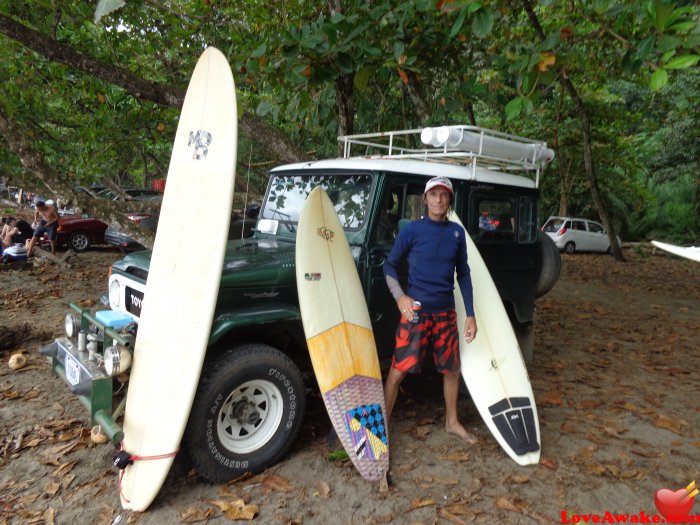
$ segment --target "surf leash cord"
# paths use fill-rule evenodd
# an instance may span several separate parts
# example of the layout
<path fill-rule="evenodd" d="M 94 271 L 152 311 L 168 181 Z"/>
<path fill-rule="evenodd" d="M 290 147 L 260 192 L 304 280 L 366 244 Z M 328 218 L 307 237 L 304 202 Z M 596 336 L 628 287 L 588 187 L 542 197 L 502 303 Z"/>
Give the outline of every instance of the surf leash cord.
<path fill-rule="evenodd" d="M 175 457 L 179 451 L 178 449 L 171 453 L 148 456 L 142 456 L 131 454 L 123 449 L 123 443 L 121 443 L 119 450 L 113 455 L 113 464 L 120 470 L 118 483 L 120 496 L 127 502 L 131 502 L 124 495 L 122 491 L 122 481 L 125 471 L 125 469 L 136 461 L 161 460 Z"/>

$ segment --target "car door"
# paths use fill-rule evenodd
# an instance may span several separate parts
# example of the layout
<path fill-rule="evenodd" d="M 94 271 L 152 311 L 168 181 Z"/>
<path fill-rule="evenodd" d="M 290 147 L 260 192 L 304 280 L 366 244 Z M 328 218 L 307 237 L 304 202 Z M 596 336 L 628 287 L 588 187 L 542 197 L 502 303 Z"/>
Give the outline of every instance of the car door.
<path fill-rule="evenodd" d="M 423 213 L 422 195 L 426 179 L 418 177 L 407 177 L 388 174 L 384 180 L 384 184 L 378 189 L 379 193 L 369 232 L 367 250 L 365 250 L 365 266 L 364 284 L 369 313 L 377 343 L 380 359 L 390 359 L 394 349 L 395 333 L 399 320 L 399 312 L 395 301 L 388 288 L 384 275 L 384 264 L 393 246 L 395 238 L 402 226 L 408 222 L 420 218 Z M 404 291 L 407 287 L 407 266 L 405 261 L 399 269 L 399 279 Z"/>
<path fill-rule="evenodd" d="M 609 241 L 604 227 L 599 223 L 592 221 L 587 221 L 588 233 L 590 239 L 592 251 L 602 252 L 606 252 L 609 246 Z"/>
<path fill-rule="evenodd" d="M 587 251 L 591 250 L 591 243 L 588 235 L 585 220 L 575 219 L 572 222 L 572 226 L 571 230 L 572 234 L 572 239 L 575 244 L 578 251 Z"/>

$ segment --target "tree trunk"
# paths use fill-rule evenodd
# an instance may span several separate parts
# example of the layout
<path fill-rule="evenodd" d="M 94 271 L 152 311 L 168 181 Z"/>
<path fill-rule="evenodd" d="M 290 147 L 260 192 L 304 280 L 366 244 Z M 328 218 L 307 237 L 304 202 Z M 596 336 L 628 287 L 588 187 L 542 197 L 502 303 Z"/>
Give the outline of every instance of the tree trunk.
<path fill-rule="evenodd" d="M 583 146 L 584 166 L 592 198 L 608 235 L 613 256 L 619 261 L 626 261 L 618 244 L 616 232 L 599 189 L 592 151 L 591 128 L 587 109 L 576 88 L 566 73 L 565 68 L 561 72 L 560 82 L 574 102 L 581 120 L 584 142 Z M 529 0 L 522 0 L 522 4 L 534 29 L 542 41 L 546 40 L 546 36 Z"/>
<path fill-rule="evenodd" d="M 336 78 L 335 82 L 338 111 L 338 135 L 341 136 L 353 134 L 354 126 L 354 74 L 341 74 Z"/>
<path fill-rule="evenodd" d="M 354 73 L 344 74 L 340 73 L 335 80 L 336 99 L 338 110 L 338 136 L 353 135 L 354 127 Z M 331 16 L 343 12 L 341 0 L 328 0 L 329 9 Z M 343 155 L 343 147 L 339 142 L 338 147 L 339 156 Z"/>
<path fill-rule="evenodd" d="M 466 109 L 470 124 L 473 126 L 477 126 L 476 119 L 472 102 L 468 101 L 466 104 Z"/>
<path fill-rule="evenodd" d="M 406 86 L 409 96 L 413 105 L 414 112 L 417 116 L 421 124 L 425 124 L 431 115 L 431 111 L 429 103 L 426 101 L 421 89 L 419 80 L 413 71 L 407 70 L 405 72 L 408 79 Z"/>

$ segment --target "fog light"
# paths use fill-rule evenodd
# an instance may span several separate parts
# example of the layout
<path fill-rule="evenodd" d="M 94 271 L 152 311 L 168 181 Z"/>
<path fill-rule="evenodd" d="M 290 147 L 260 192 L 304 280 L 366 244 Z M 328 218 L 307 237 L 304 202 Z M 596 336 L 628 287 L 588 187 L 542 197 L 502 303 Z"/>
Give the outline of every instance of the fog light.
<path fill-rule="evenodd" d="M 111 307 L 114 309 L 118 308 L 120 305 L 120 285 L 118 280 L 113 279 L 109 286 L 109 299 Z"/>
<path fill-rule="evenodd" d="M 118 345 L 107 347 L 104 351 L 104 367 L 108 375 L 113 376 L 117 375 L 129 369 L 132 361 L 132 355 L 130 351 L 124 347 Z"/>
<path fill-rule="evenodd" d="M 76 336 L 79 330 L 79 323 L 77 318 L 72 314 L 67 314 L 65 318 L 64 324 L 66 335 L 70 338 Z"/>

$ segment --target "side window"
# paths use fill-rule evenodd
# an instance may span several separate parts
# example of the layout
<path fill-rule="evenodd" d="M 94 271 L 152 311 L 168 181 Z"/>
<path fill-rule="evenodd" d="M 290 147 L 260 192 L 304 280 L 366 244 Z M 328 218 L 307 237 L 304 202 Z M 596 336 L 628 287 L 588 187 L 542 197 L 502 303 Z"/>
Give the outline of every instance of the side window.
<path fill-rule="evenodd" d="M 374 239 L 379 243 L 392 243 L 402 225 L 420 218 L 425 214 L 425 207 L 423 203 L 423 196 L 424 184 L 409 184 L 403 183 L 390 186 L 388 192 L 384 195 Z"/>
<path fill-rule="evenodd" d="M 518 235 L 518 243 L 532 243 L 536 241 L 537 237 L 537 220 L 535 203 L 533 198 L 529 196 L 521 196 L 519 199 Z"/>
<path fill-rule="evenodd" d="M 592 222 L 588 222 L 589 231 L 593 233 L 602 234 L 606 233 L 605 232 L 604 228 L 600 225 L 596 223 Z"/>
<path fill-rule="evenodd" d="M 400 217 L 400 205 L 403 194 L 403 187 L 399 186 L 395 186 L 390 188 L 383 198 L 375 234 L 375 241 L 381 243 L 392 243 L 398 233 L 398 225 Z"/>
<path fill-rule="evenodd" d="M 515 241 L 515 223 L 516 197 L 511 196 L 476 193 L 472 193 L 470 200 L 470 206 L 471 224 L 478 224 L 477 239 L 499 241 Z"/>
<path fill-rule="evenodd" d="M 586 231 L 586 227 L 584 222 L 582 221 L 573 221 L 573 228 L 574 230 L 583 231 L 585 232 Z"/>

